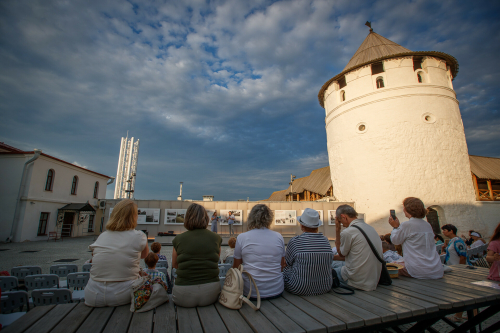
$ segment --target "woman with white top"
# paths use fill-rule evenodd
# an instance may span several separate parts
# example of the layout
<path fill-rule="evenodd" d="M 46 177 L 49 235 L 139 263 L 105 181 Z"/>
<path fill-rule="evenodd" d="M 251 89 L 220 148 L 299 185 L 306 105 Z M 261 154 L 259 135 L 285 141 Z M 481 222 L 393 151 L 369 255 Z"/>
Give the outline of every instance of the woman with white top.
<path fill-rule="evenodd" d="M 106 231 L 102 233 L 94 243 L 88 247 L 93 251 L 92 266 L 88 283 L 85 289 L 85 304 L 93 307 L 116 306 L 127 304 L 131 302 L 131 285 L 141 275 L 140 266 L 140 259 L 144 259 L 149 253 L 146 235 L 141 231 L 136 230 L 138 214 L 138 207 L 131 199 L 124 199 L 115 206 L 106 227 Z"/>
<path fill-rule="evenodd" d="M 419 198 L 409 197 L 403 200 L 403 211 L 405 215 L 409 220 L 400 224 L 398 218 L 394 219 L 390 216 L 389 223 L 393 228 L 391 235 L 391 240 L 394 245 L 402 245 L 405 268 L 399 270 L 399 275 L 421 279 L 438 279 L 443 277 L 443 267 L 435 247 L 434 234 L 432 227 L 427 221 L 423 220 L 426 214 L 426 210 L 423 203 Z"/>
<path fill-rule="evenodd" d="M 471 232 L 471 238 L 473 239 L 473 243 L 470 246 L 471 249 L 484 245 L 486 245 L 485 244 L 479 233 L 474 231 L 475 232 Z"/>
<path fill-rule="evenodd" d="M 270 230 L 269 227 L 273 220 L 273 213 L 270 208 L 263 204 L 259 204 L 253 207 L 248 217 L 248 227 L 249 231 L 241 234 L 237 237 L 234 256 L 233 268 L 238 268 L 240 264 L 243 264 L 245 270 L 251 274 L 255 281 L 260 293 L 261 299 L 268 299 L 280 297 L 284 289 L 284 281 L 281 273 L 285 264 L 285 246 L 283 238 L 280 233 Z M 248 295 L 250 283 L 245 273 L 244 276 L 244 294 Z M 252 288 L 251 300 L 256 297 L 256 293 L 255 288 Z"/>

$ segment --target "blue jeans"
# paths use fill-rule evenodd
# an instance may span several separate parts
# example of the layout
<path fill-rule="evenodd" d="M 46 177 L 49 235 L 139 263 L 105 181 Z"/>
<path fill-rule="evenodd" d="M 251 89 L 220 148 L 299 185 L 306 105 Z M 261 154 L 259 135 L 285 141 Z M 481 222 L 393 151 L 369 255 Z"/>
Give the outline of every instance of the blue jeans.
<path fill-rule="evenodd" d="M 345 261 L 333 261 L 331 266 L 333 270 L 337 273 L 338 278 L 341 285 L 342 286 L 350 286 L 347 284 L 347 280 L 344 280 L 342 276 L 341 271 L 342 267 L 345 266 Z"/>

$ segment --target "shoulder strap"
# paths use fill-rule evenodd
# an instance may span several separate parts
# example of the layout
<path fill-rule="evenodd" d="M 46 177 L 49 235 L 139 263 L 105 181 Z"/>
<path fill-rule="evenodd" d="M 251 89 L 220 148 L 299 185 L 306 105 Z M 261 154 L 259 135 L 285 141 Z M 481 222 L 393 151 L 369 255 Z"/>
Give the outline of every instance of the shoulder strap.
<path fill-rule="evenodd" d="M 249 305 L 252 309 L 256 311 L 260 309 L 261 304 L 261 300 L 260 293 L 256 284 L 251 274 L 244 270 L 243 266 L 241 263 L 238 269 L 241 273 L 242 275 L 243 273 L 247 275 L 250 281 L 249 292 L 247 297 L 244 297 L 244 295 L 240 295 L 240 299 Z M 251 297 L 252 289 L 252 284 L 253 284 L 256 290 L 257 296 L 257 306 L 256 306 L 248 299 Z"/>
<path fill-rule="evenodd" d="M 352 225 L 352 227 L 354 227 L 360 231 L 363 235 L 367 241 L 371 249 L 378 260 L 380 262 L 383 264 L 385 263 L 385 262 L 380 256 L 378 252 L 375 248 L 366 234 L 361 228 L 355 225 Z"/>

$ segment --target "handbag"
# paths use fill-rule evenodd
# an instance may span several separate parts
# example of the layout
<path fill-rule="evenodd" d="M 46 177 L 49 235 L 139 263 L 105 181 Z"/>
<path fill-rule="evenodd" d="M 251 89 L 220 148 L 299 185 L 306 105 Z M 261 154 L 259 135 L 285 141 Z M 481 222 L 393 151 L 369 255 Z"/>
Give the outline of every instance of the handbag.
<path fill-rule="evenodd" d="M 378 252 L 374 247 L 370 240 L 364 231 L 359 227 L 355 225 L 351 225 L 360 231 L 363 235 L 367 241 L 369 245 L 375 256 L 382 265 L 381 273 L 380 278 L 378 284 L 387 286 L 392 284 L 392 280 L 386 266 L 386 262 L 381 258 Z"/>
<path fill-rule="evenodd" d="M 159 277 L 152 281 L 150 276 L 145 276 L 137 279 L 131 286 L 131 303 L 130 312 L 145 312 L 151 310 L 164 303 L 170 301 L 167 293 L 168 287 Z"/>
<path fill-rule="evenodd" d="M 245 301 L 253 310 L 260 310 L 261 301 L 260 294 L 256 284 L 251 274 L 244 270 L 243 265 L 239 265 L 239 268 L 230 268 L 227 272 L 222 290 L 219 299 L 219 303 L 228 308 L 233 309 L 240 309 Z M 247 275 L 250 281 L 250 286 L 248 296 L 244 298 L 243 291 L 244 283 L 243 274 Z M 252 283 L 255 287 L 257 295 L 257 305 L 255 306 L 249 299 L 252 292 Z"/>

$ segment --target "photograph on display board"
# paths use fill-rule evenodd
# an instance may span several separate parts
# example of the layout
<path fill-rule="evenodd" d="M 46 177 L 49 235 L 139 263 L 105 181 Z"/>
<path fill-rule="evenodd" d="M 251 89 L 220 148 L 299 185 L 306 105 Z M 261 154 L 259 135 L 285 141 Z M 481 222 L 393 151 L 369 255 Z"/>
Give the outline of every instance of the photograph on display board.
<path fill-rule="evenodd" d="M 148 208 L 138 208 L 138 217 L 137 224 L 159 224 L 160 209 Z"/>
<path fill-rule="evenodd" d="M 296 225 L 297 222 L 296 217 L 296 211 L 294 210 L 276 210 L 275 209 L 274 214 L 275 225 Z"/>
<path fill-rule="evenodd" d="M 164 224 L 183 224 L 186 211 L 186 209 L 165 209 L 165 215 Z"/>
<path fill-rule="evenodd" d="M 234 225 L 242 225 L 242 210 L 221 210 L 220 213 L 220 220 L 219 218 L 220 225 L 228 225 L 227 221 L 228 221 L 229 212 L 231 212 L 232 215 L 234 215 L 235 219 Z"/>
<path fill-rule="evenodd" d="M 315 210 L 318 212 L 321 223 L 322 222 L 324 221 L 323 218 L 323 210 Z M 301 214 L 304 214 L 304 210 L 303 211 L 302 209 Z"/>
<path fill-rule="evenodd" d="M 215 212 L 217 211 L 214 209 L 206 209 L 207 214 L 209 218 L 209 225 L 212 225 L 212 220 L 211 220 L 214 213 Z"/>
<path fill-rule="evenodd" d="M 331 225 L 335 225 L 336 210 L 328 210 L 328 224 Z"/>

